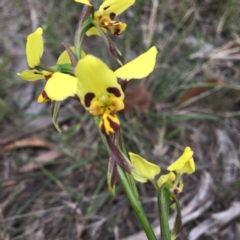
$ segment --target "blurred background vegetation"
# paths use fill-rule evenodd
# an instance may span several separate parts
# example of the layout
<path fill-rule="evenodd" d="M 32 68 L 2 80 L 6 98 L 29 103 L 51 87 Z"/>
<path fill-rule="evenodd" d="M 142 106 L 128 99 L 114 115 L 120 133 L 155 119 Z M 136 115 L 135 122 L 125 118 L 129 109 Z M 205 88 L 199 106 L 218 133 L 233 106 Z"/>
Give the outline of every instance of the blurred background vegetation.
<path fill-rule="evenodd" d="M 156 45 L 159 50 L 155 71 L 145 80 L 131 82 L 125 99 L 126 109 L 119 114 L 128 150 L 139 154 L 161 166 L 162 171 L 180 155 L 185 146 L 189 146 L 194 150 L 197 172 L 184 178 L 184 191 L 179 196 L 183 210 L 183 227 L 178 239 L 224 239 L 233 240 L 240 239 L 240 148 L 239 98 L 240 80 L 240 2 L 236 0 L 154 0 L 150 1 L 136 0 L 135 4 L 117 19 L 128 24 L 126 31 L 120 36 L 112 38 L 122 53 L 122 61 L 125 63 L 147 50 L 151 45 Z M 108 156 L 99 138 L 89 115 L 78 103 L 70 99 L 62 104 L 59 120 L 63 134 L 58 133 L 53 126 L 50 111 L 50 104 L 37 104 L 37 98 L 44 86 L 44 81 L 29 83 L 20 79 L 16 74 L 28 68 L 25 55 L 26 37 L 40 25 L 44 30 L 45 49 L 43 58 L 46 65 L 54 65 L 58 56 L 64 50 L 61 41 L 73 46 L 74 31 L 83 5 L 70 0 L 22 0 L 1 0 L 0 5 L 0 84 L 0 155 L 0 239 L 44 240 L 107 239 L 146 239 L 119 183 L 117 187 L 116 196 L 112 197 L 107 190 L 106 177 Z M 159 227 L 155 193 L 150 184 L 139 185 L 139 190 L 148 217 L 155 228 Z M 103 40 L 98 37 L 85 37 L 84 50 L 99 57 L 116 69 L 118 66 L 109 53 Z M 102 1 L 93 1 L 96 10 Z"/>

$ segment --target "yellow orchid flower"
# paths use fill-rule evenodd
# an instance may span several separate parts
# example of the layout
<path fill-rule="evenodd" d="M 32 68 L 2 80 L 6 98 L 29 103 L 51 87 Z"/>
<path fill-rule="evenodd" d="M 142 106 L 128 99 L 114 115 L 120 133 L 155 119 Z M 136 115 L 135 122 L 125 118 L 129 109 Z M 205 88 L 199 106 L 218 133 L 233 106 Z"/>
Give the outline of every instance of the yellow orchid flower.
<path fill-rule="evenodd" d="M 92 115 L 97 116 L 101 116 L 100 127 L 101 131 L 105 134 L 108 135 L 117 131 L 120 127 L 120 123 L 116 113 L 124 108 L 124 102 L 123 104 L 124 94 L 119 83 L 118 85 L 117 79 L 113 71 L 104 63 L 99 59 L 91 55 L 88 55 L 81 59 L 78 63 L 75 69 L 75 74 L 78 79 L 78 95 L 82 104 Z"/>
<path fill-rule="evenodd" d="M 16 73 L 24 80 L 33 82 L 37 80 L 46 79 L 46 84 L 43 91 L 41 93 L 38 98 L 38 102 L 46 102 L 52 100 L 60 101 L 65 99 L 68 97 L 77 95 L 77 78 L 71 76 L 67 74 L 56 72 L 55 73 L 43 70 L 44 71 L 40 71 L 36 69 L 32 69 L 30 70 L 26 70 L 21 73 Z M 26 54 L 28 63 L 30 67 L 34 67 L 40 65 L 40 60 L 42 56 L 44 48 L 42 35 L 43 31 L 42 28 L 38 28 L 35 32 L 30 34 L 27 39 L 26 50 Z M 58 57 L 57 64 L 66 64 L 71 63 L 69 56 L 66 50 Z M 74 47 L 71 47 L 71 51 L 75 52 Z M 82 57 L 86 55 L 82 52 Z"/>
<path fill-rule="evenodd" d="M 159 174 L 161 170 L 159 166 L 152 163 L 151 163 L 140 156 L 136 154 L 129 152 L 130 159 L 134 168 L 136 169 L 132 170 L 132 174 L 135 180 L 143 183 L 147 182 L 149 179 L 150 181 L 152 180 L 156 177 L 155 176 Z"/>
<path fill-rule="evenodd" d="M 43 54 L 44 49 L 43 38 L 42 36 L 43 32 L 42 28 L 38 28 L 35 32 L 30 34 L 27 38 L 26 51 L 27 61 L 30 68 L 33 68 L 39 65 L 40 64 L 40 60 Z"/>
<path fill-rule="evenodd" d="M 109 30 L 112 34 L 116 35 L 120 35 L 125 29 L 127 25 L 124 23 L 116 21 L 114 21 L 114 18 L 119 15 L 132 5 L 134 4 L 135 0 L 105 0 L 101 6 L 100 5 L 99 10 L 94 13 L 94 20 L 104 31 Z M 97 28 L 96 27 L 92 27 L 86 34 L 87 36 L 94 35 L 101 35 Z M 84 4 L 91 5 L 89 1 L 83 0 L 76 0 L 74 1 L 82 3 Z"/>
<path fill-rule="evenodd" d="M 186 147 L 182 155 L 173 163 L 166 169 L 170 171 L 174 171 L 177 173 L 183 174 L 182 173 L 190 174 L 194 172 L 195 172 L 195 165 L 193 157 L 192 157 L 194 152 L 192 151 L 190 147 Z"/>
<path fill-rule="evenodd" d="M 87 55 L 79 61 L 75 69 L 75 74 L 78 79 L 78 95 L 83 106 L 94 116 L 101 116 L 100 124 L 100 128 L 103 133 L 107 135 L 114 133 L 120 128 L 120 122 L 116 114 L 116 113 L 124 108 L 124 102 L 123 104 L 124 94 L 119 83 L 118 85 L 117 77 L 129 79 L 132 78 L 142 78 L 147 76 L 153 71 L 156 61 L 157 50 L 156 47 L 152 47 L 152 48 L 129 63 L 123 66 L 118 70 L 114 72 L 99 59 L 91 55 Z M 145 66 L 145 70 L 136 68 L 138 64 Z"/>
<path fill-rule="evenodd" d="M 171 188 L 172 188 L 176 179 L 176 175 L 172 172 L 167 173 L 169 174 L 161 175 L 157 182 L 158 187 L 161 188 L 161 186 L 165 183 L 167 183 L 170 189 Z M 182 192 L 184 186 L 183 181 L 183 179 L 181 178 L 178 185 L 173 189 L 173 193 L 176 195 L 181 192 Z"/>

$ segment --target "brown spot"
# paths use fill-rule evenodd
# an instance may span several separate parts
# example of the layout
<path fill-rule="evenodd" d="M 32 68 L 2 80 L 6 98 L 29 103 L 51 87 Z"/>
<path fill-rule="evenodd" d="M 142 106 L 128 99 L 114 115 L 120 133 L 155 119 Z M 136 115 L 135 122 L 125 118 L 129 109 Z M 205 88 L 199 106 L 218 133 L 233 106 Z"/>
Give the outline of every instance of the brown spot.
<path fill-rule="evenodd" d="M 115 132 L 119 129 L 120 125 L 119 125 L 113 121 L 108 117 L 107 118 L 108 122 L 109 121 L 111 127 L 114 131 Z"/>
<path fill-rule="evenodd" d="M 49 99 L 49 98 L 46 92 L 45 91 L 44 89 L 41 94 L 44 99 Z"/>
<path fill-rule="evenodd" d="M 121 95 L 121 93 L 119 89 L 114 87 L 109 87 L 111 88 L 107 88 L 107 90 L 108 92 L 113 94 L 117 97 L 120 97 Z"/>
<path fill-rule="evenodd" d="M 116 30 L 115 28 L 114 35 L 120 35 L 120 29 L 118 27 Z"/>
<path fill-rule="evenodd" d="M 102 9 L 107 10 L 110 6 L 106 7 Z"/>
<path fill-rule="evenodd" d="M 100 128 L 101 132 L 105 135 L 107 135 L 106 132 L 106 130 L 104 124 L 104 120 L 102 118 L 102 123 Z"/>
<path fill-rule="evenodd" d="M 45 80 L 49 80 L 52 76 L 52 74 L 48 75 L 43 76 L 45 77 Z"/>
<path fill-rule="evenodd" d="M 178 195 L 179 192 L 178 189 L 174 189 L 173 193 L 176 195 Z"/>
<path fill-rule="evenodd" d="M 93 93 L 87 93 L 84 98 L 84 103 L 86 107 L 90 107 L 91 103 L 91 102 L 95 96 L 95 94 Z"/>
<path fill-rule="evenodd" d="M 111 20 L 113 20 L 115 18 L 116 14 L 114 13 L 110 13 L 110 15 L 109 15 Z"/>

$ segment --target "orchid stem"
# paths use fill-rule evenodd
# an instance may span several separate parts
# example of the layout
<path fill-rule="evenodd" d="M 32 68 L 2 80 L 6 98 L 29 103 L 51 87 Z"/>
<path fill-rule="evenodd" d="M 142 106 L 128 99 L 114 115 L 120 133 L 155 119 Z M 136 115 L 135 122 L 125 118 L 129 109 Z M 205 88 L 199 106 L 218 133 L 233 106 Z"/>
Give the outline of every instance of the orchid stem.
<path fill-rule="evenodd" d="M 137 190 L 136 185 L 131 175 L 130 175 L 126 172 L 119 166 L 117 166 L 118 174 L 118 175 L 123 187 L 126 194 L 132 207 L 148 238 L 148 240 L 156 240 L 156 237 L 148 220 L 145 213 L 141 203 L 138 198 L 138 194 Z M 95 116 L 92 116 L 93 121 L 96 128 L 101 138 L 101 139 L 105 146 L 110 156 L 110 149 L 107 142 L 106 137 L 100 130 L 99 127 L 99 117 Z M 121 133 L 120 134 L 120 143 L 118 144 L 121 150 L 126 154 L 126 152 L 123 139 Z"/>
<path fill-rule="evenodd" d="M 158 193 L 158 207 L 160 219 L 161 238 L 163 240 L 171 240 L 171 235 L 169 227 L 169 197 L 170 193 L 168 188 L 164 185 L 163 184 Z"/>
<path fill-rule="evenodd" d="M 128 182 L 126 174 L 128 174 L 122 168 L 118 166 L 118 175 L 121 182 L 123 186 L 125 192 L 128 198 L 131 205 L 132 205 L 133 209 L 139 220 L 148 238 L 148 240 L 156 240 L 156 237 L 148 220 L 145 213 L 143 208 L 139 200 L 135 198 L 134 192 L 131 189 Z"/>

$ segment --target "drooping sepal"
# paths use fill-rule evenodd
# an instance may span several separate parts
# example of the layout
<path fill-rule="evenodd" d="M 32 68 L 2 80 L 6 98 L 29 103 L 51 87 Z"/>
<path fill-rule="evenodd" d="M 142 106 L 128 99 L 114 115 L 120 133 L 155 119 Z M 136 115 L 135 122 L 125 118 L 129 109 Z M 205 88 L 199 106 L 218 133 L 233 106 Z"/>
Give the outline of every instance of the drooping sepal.
<path fill-rule="evenodd" d="M 130 174 L 131 172 L 131 168 L 130 164 L 126 161 L 122 155 L 122 153 L 120 151 L 115 145 L 112 141 L 110 137 L 108 136 L 106 136 L 106 138 L 111 154 L 112 159 L 124 170 Z"/>
<path fill-rule="evenodd" d="M 99 26 L 97 22 L 93 21 L 92 22 L 93 24 L 96 28 L 100 34 L 103 38 L 104 42 L 105 42 L 109 49 L 109 50 L 113 56 L 118 62 L 121 65 L 123 65 L 118 56 L 118 55 L 121 56 L 121 53 L 115 44 L 107 34 L 105 30 L 106 29 L 103 29 Z"/>
<path fill-rule="evenodd" d="M 115 194 L 115 189 L 117 178 L 117 165 L 112 156 L 110 156 L 109 161 L 108 167 L 107 178 L 108 189 L 110 193 L 114 196 Z"/>
<path fill-rule="evenodd" d="M 61 102 L 59 101 L 52 101 L 51 111 L 52 115 L 52 120 L 54 125 L 57 130 L 57 131 L 61 133 L 62 132 L 58 124 L 58 118 Z"/>
<path fill-rule="evenodd" d="M 181 212 L 181 208 L 178 200 L 174 193 L 170 192 L 170 198 L 175 202 L 177 210 L 177 214 L 175 220 L 174 226 L 172 231 L 171 234 L 171 240 L 175 240 L 177 236 L 177 235 L 179 232 L 182 225 Z"/>

